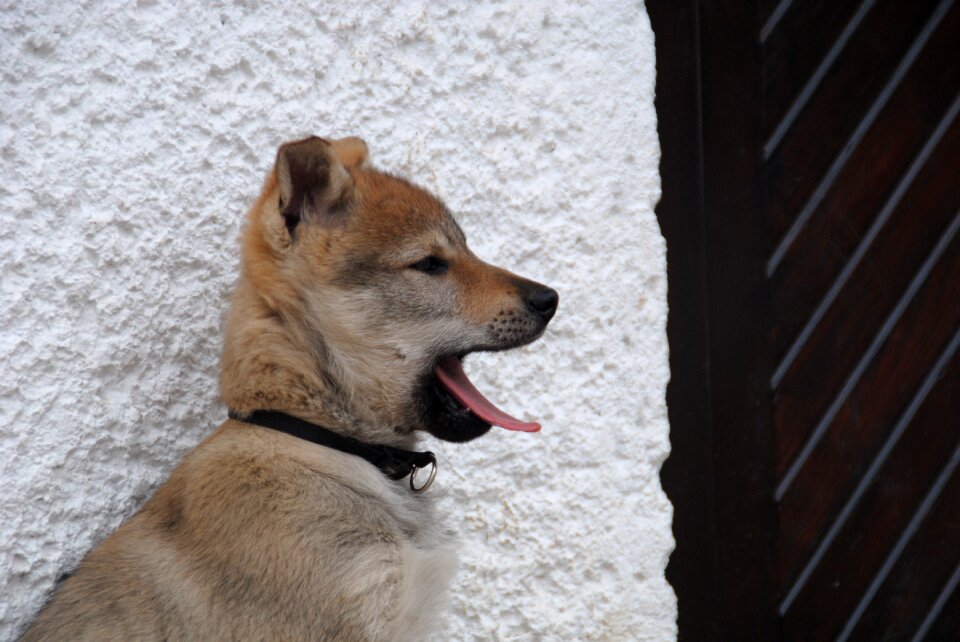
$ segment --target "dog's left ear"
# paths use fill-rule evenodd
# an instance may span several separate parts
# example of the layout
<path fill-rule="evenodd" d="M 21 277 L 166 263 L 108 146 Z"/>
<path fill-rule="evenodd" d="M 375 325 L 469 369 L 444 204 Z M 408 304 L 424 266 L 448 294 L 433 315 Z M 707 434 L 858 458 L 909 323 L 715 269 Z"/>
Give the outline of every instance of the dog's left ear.
<path fill-rule="evenodd" d="M 342 141 L 332 143 L 318 137 L 311 137 L 306 139 L 285 144 L 279 148 L 276 164 L 276 172 L 279 188 L 279 209 L 292 238 L 296 228 L 303 221 L 316 221 L 326 225 L 334 223 L 343 216 L 351 201 L 353 184 L 351 177 L 341 161 L 335 145 Z"/>

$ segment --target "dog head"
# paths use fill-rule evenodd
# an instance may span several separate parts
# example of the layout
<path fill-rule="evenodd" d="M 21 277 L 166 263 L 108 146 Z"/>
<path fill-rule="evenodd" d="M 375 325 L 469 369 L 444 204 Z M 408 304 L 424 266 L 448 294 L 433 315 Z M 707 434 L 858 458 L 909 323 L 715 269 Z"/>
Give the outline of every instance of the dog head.
<path fill-rule="evenodd" d="M 460 362 L 470 352 L 504 350 L 528 344 L 540 336 L 557 309 L 558 295 L 554 290 L 483 262 L 469 250 L 465 236 L 445 205 L 434 195 L 403 179 L 371 168 L 365 143 L 356 137 L 333 141 L 313 137 L 281 146 L 274 169 L 248 225 L 244 250 L 244 273 L 270 308 L 287 323 L 302 325 L 313 344 L 303 358 L 312 358 L 361 419 L 404 432 L 421 429 L 447 440 L 466 441 L 485 433 L 492 423 L 518 430 L 534 430 L 540 426 L 513 419 L 485 400 L 467 380 Z"/>

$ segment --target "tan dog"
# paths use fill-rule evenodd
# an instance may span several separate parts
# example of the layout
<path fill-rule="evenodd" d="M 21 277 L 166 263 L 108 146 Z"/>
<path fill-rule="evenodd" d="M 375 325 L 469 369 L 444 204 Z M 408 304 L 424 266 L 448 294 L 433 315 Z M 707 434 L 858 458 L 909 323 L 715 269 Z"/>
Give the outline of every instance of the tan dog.
<path fill-rule="evenodd" d="M 366 144 L 356 138 L 333 141 L 311 138 L 281 146 L 275 165 L 249 215 L 244 235 L 242 273 L 232 298 L 221 371 L 221 394 L 234 415 L 187 456 L 148 502 L 79 564 L 25 634 L 23 640 L 412 640 L 427 636 L 456 564 L 447 534 L 434 516 L 430 497 L 363 457 L 252 423 L 258 410 L 277 410 L 363 443 L 413 449 L 420 429 L 448 441 L 466 441 L 482 435 L 494 424 L 517 430 L 536 430 L 540 426 L 511 418 L 484 399 L 464 376 L 460 359 L 472 351 L 510 349 L 540 337 L 557 306 L 556 292 L 480 261 L 467 247 L 464 235 L 440 200 L 409 182 L 368 167 Z"/>

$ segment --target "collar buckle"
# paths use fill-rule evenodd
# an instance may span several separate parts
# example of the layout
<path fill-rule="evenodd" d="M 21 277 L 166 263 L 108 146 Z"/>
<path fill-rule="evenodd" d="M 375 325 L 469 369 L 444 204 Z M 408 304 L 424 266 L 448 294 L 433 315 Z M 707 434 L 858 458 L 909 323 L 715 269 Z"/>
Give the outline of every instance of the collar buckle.
<path fill-rule="evenodd" d="M 437 473 L 437 463 L 435 455 L 431 452 L 426 452 L 428 460 L 424 466 L 412 464 L 409 479 L 409 483 L 411 490 L 418 493 L 426 491 L 433 483 Z M 429 467 L 429 473 L 427 479 L 423 484 L 418 486 L 416 482 L 417 473 L 427 467 Z"/>

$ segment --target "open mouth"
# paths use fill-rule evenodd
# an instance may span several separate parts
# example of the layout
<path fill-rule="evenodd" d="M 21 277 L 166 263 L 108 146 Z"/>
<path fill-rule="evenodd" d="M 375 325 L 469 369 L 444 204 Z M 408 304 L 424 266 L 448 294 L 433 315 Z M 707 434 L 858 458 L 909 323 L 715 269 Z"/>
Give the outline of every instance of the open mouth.
<path fill-rule="evenodd" d="M 508 430 L 527 432 L 540 431 L 540 424 L 517 419 L 499 408 L 479 392 L 464 372 L 461 357 L 449 356 L 439 360 L 435 366 L 427 386 L 428 408 L 428 430 L 437 437 L 451 441 L 467 441 L 483 434 L 494 424 Z"/>
<path fill-rule="evenodd" d="M 448 357 L 439 361 L 435 367 L 434 373 L 444 393 L 483 421 L 492 425 L 496 425 L 509 430 L 528 432 L 535 432 L 541 429 L 540 424 L 533 422 L 526 422 L 518 419 L 501 410 L 480 393 L 468 378 L 464 372 L 461 359 L 454 357 Z"/>

